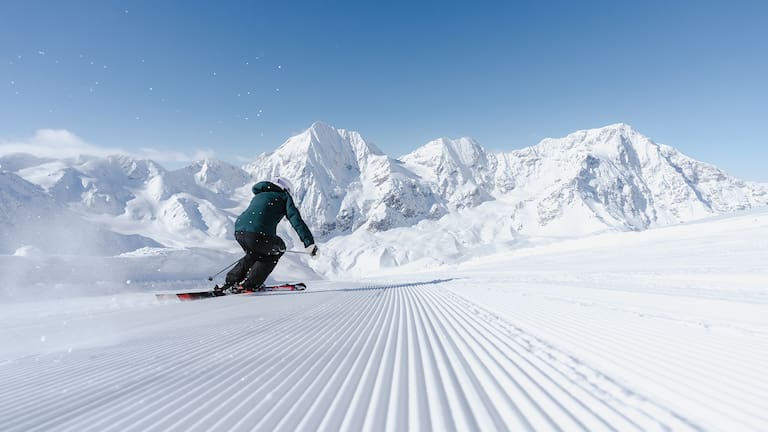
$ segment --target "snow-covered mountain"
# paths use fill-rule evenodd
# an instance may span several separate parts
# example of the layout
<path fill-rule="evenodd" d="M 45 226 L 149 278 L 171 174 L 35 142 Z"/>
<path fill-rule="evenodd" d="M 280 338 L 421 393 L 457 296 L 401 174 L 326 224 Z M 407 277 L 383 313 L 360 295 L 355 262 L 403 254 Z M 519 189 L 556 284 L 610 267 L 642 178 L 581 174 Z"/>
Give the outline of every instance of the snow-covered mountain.
<path fill-rule="evenodd" d="M 765 185 L 744 182 L 730 177 L 715 167 L 689 158 L 669 146 L 656 144 L 627 125 L 617 124 L 603 128 L 579 131 L 560 139 L 546 139 L 536 146 L 504 155 L 515 173 L 515 196 L 523 197 L 521 213 L 527 212 L 537 226 L 531 232 L 578 217 L 583 221 L 585 227 L 603 225 L 614 228 L 636 230 L 688 221 L 716 214 L 768 204 L 768 189 Z"/>
<path fill-rule="evenodd" d="M 736 180 L 713 166 L 689 158 L 669 146 L 657 144 L 625 124 L 575 132 L 561 139 L 546 139 L 534 146 L 510 152 L 490 152 L 470 138 L 435 140 L 395 160 L 357 133 L 318 122 L 242 168 L 209 159 L 172 172 L 152 161 L 120 156 L 102 157 L 84 156 L 66 160 L 15 154 L 0 157 L 0 168 L 4 173 L 1 224 L 15 227 L 9 217 L 15 207 L 23 206 L 31 216 L 49 213 L 55 208 L 120 235 L 140 235 L 166 246 L 232 248 L 232 221 L 248 202 L 252 183 L 279 174 L 294 181 L 294 196 L 306 220 L 321 241 L 332 241 L 339 251 L 331 252 L 327 268 L 350 268 L 367 255 L 375 265 L 398 265 L 424 257 L 413 252 L 413 236 L 420 238 L 419 247 L 437 252 L 436 260 L 442 262 L 445 254 L 460 256 L 459 249 L 512 241 L 522 236 L 579 236 L 607 230 L 640 230 L 768 204 L 768 185 Z M 15 236 L 17 243 L 5 248 L 25 246 L 24 236 Z M 18 195 L 31 197 L 19 205 Z M 283 227 L 281 233 L 290 236 L 290 229 Z"/>
<path fill-rule="evenodd" d="M 692 220 L 716 214 L 768 204 L 768 186 L 734 179 L 715 167 L 689 158 L 669 146 L 657 144 L 625 124 L 615 124 L 603 128 L 579 131 L 559 139 L 546 139 L 535 146 L 507 153 L 489 153 L 471 139 L 437 140 L 401 158 L 409 168 L 430 182 L 434 191 L 453 208 L 473 207 L 492 199 L 507 201 L 513 204 L 508 215 L 517 222 L 517 231 L 530 234 L 584 234 L 609 228 L 639 230 Z"/>
<path fill-rule="evenodd" d="M 0 169 L 9 179 L 13 177 L 16 184 L 23 182 L 35 190 L 26 192 L 22 204 L 26 211 L 36 214 L 53 214 L 61 221 L 62 209 L 66 209 L 68 217 L 77 219 L 82 224 L 101 227 L 118 235 L 148 237 L 148 241 L 131 248 L 116 248 L 122 252 L 149 245 L 179 247 L 192 246 L 217 246 L 225 243 L 232 229 L 230 208 L 238 206 L 239 202 L 232 199 L 237 189 L 249 183 L 249 175 L 237 167 L 218 161 L 203 161 L 179 170 L 169 171 L 153 161 L 135 159 L 120 155 L 105 158 L 85 155 L 72 159 L 50 159 L 14 154 L 0 157 Z M 15 201 L 9 198 L 0 201 L 0 206 L 13 208 Z M 16 236 L 19 248 L 32 240 L 24 240 L 29 236 Z M 9 188 L 7 193 L 20 197 Z M 16 220 L 29 220 L 17 216 Z"/>
<path fill-rule="evenodd" d="M 16 254 L 23 255 L 42 252 L 60 254 L 97 255 L 114 255 L 144 247 L 162 246 L 150 238 L 136 234 L 120 234 L 103 227 L 96 226 L 88 222 L 77 213 L 59 203 L 39 186 L 35 185 L 12 173 L 0 170 L 0 224 L 3 228 L 0 232 L 0 254 Z"/>
<path fill-rule="evenodd" d="M 359 133 L 331 127 L 317 121 L 304 132 L 291 138 L 273 152 L 259 156 L 255 161 L 244 168 L 255 179 L 268 179 L 275 175 L 281 175 L 294 180 L 294 196 L 307 220 L 320 236 L 349 233 L 359 228 L 381 231 L 400 226 L 407 226 L 426 218 L 436 218 L 443 214 L 438 197 L 412 172 L 404 168 L 401 162 L 387 156 L 373 144 L 365 141 Z"/>
<path fill-rule="evenodd" d="M 431 142 L 411 153 L 400 158 L 409 170 L 417 174 L 423 180 L 430 184 L 434 192 L 441 198 L 448 208 L 455 209 L 467 207 L 474 207 L 484 201 L 491 199 L 490 188 L 495 167 L 492 163 L 495 159 L 493 155 L 489 155 L 486 150 L 473 140 L 468 138 L 462 138 L 455 140 L 443 138 Z"/>

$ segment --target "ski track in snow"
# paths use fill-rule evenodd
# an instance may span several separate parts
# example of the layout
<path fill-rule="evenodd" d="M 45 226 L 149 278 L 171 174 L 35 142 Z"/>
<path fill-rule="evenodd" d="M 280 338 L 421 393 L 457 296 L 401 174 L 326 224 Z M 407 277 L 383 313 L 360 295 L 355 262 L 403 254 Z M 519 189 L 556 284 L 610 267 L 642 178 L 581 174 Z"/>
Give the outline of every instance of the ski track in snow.
<path fill-rule="evenodd" d="M 228 297 L 191 303 L 158 304 L 157 308 L 188 308 L 224 317 L 211 325 L 202 324 L 197 313 L 169 315 L 173 326 L 157 321 L 153 337 L 138 336 L 115 345 L 25 357 L 0 364 L 0 409 L 3 431 L 329 430 L 438 430 L 442 431 L 493 430 L 698 430 L 702 428 L 678 413 L 632 390 L 566 352 L 445 287 L 445 279 L 426 282 L 361 286 L 337 290 Z M 267 306 L 301 299 L 304 306 L 283 309 L 278 313 L 258 313 Z"/>
<path fill-rule="evenodd" d="M 513 316 L 516 324 L 526 329 L 528 334 L 557 340 L 560 349 L 581 353 L 589 353 L 589 364 L 601 364 L 600 371 L 619 374 L 622 382 L 642 383 L 641 388 L 650 389 L 664 398 L 653 404 L 663 413 L 662 406 L 691 427 L 707 429 L 722 430 L 765 430 L 768 420 L 765 410 L 768 388 L 763 385 L 768 375 L 768 365 L 764 360 L 768 347 L 765 328 L 755 331 L 730 322 L 713 322 L 684 316 L 695 311 L 698 305 L 689 300 L 690 309 L 675 316 L 654 312 L 652 307 L 638 309 L 617 307 L 609 302 L 588 301 L 583 289 L 572 287 L 561 296 L 554 296 L 540 286 L 515 288 L 515 284 L 508 284 L 506 302 L 492 303 L 497 299 L 490 295 L 484 301 L 505 316 Z M 681 416 L 680 412 L 696 412 L 697 424 Z M 725 310 L 732 306 L 728 295 L 719 307 Z M 765 303 L 763 297 L 742 305 Z M 452 290 L 462 290 L 461 285 L 453 284 Z M 514 298 L 509 297 L 516 290 L 520 290 Z"/>

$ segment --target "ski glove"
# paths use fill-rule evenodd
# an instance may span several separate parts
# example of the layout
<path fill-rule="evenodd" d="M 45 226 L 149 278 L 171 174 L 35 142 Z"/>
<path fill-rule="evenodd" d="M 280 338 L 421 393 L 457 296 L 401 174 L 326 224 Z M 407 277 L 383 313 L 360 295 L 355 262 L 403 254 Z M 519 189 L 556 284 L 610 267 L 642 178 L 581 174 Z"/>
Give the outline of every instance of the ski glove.
<path fill-rule="evenodd" d="M 318 250 L 317 246 L 314 244 L 308 245 L 305 249 L 308 254 L 314 257 L 317 254 Z"/>

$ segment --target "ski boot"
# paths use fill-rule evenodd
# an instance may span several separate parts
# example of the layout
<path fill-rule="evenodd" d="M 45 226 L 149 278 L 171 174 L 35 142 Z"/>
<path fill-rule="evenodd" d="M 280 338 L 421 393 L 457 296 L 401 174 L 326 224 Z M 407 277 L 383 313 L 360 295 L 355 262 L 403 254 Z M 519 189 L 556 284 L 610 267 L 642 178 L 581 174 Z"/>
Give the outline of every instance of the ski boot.
<path fill-rule="evenodd" d="M 238 289 L 241 287 L 237 284 L 226 283 L 220 287 L 216 285 L 213 290 L 213 294 L 216 296 L 223 296 L 229 294 L 235 294 L 239 292 Z"/>
<path fill-rule="evenodd" d="M 232 294 L 240 294 L 249 291 L 240 284 L 235 284 L 229 289 L 229 293 Z"/>

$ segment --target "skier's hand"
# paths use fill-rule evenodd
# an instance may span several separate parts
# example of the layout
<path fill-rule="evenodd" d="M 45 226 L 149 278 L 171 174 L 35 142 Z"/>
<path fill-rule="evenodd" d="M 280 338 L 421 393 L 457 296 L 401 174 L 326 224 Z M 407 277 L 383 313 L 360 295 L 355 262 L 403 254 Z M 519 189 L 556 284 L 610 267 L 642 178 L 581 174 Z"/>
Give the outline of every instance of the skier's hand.
<path fill-rule="evenodd" d="M 318 250 L 317 246 L 314 244 L 308 245 L 305 249 L 308 254 L 313 257 L 317 255 Z"/>

